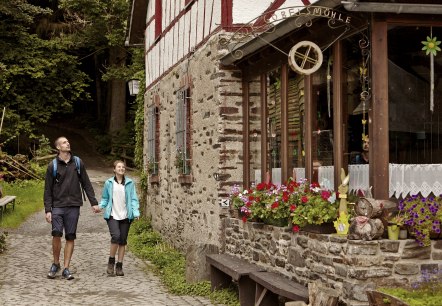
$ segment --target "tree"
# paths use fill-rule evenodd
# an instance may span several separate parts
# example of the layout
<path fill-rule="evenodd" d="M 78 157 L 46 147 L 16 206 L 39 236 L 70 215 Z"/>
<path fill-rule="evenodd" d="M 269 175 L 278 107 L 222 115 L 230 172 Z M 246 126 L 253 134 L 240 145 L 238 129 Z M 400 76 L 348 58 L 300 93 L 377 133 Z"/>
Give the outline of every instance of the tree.
<path fill-rule="evenodd" d="M 90 99 L 90 94 L 86 91 L 88 76 L 79 69 L 79 63 L 75 55 L 69 53 L 72 46 L 72 41 L 63 35 L 46 40 L 39 37 L 34 31 L 33 27 L 37 18 L 44 18 L 53 14 L 52 10 L 32 5 L 24 0 L 5 0 L 0 3 L 0 105 L 7 108 L 0 140 L 2 144 L 22 133 L 33 135 L 33 126 L 37 123 L 45 123 L 55 113 L 71 112 L 73 102 L 81 99 L 86 100 Z"/>

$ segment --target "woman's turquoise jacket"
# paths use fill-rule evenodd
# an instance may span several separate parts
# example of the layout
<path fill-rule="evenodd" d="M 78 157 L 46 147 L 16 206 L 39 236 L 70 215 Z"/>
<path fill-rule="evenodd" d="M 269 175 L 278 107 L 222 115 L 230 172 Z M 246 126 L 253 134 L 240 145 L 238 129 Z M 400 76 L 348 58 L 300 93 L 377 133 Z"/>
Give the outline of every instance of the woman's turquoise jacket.
<path fill-rule="evenodd" d="M 128 219 L 131 221 L 136 218 L 140 217 L 139 206 L 139 202 L 136 190 L 134 181 L 132 179 L 125 177 L 125 196 L 127 212 Z M 114 177 L 107 179 L 104 185 L 102 193 L 102 197 L 99 206 L 102 209 L 104 209 L 104 218 L 109 219 L 111 215 L 113 201 L 112 199 L 113 191 L 113 187 Z"/>

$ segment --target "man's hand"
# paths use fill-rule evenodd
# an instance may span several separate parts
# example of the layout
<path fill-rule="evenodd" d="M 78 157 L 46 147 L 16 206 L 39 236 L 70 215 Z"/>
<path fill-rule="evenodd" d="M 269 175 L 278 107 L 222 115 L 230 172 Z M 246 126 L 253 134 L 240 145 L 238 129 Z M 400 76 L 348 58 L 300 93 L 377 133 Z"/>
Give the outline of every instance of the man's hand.
<path fill-rule="evenodd" d="M 92 205 L 92 209 L 94 213 L 100 213 L 101 211 L 101 210 L 98 205 L 94 205 L 93 207 Z"/>
<path fill-rule="evenodd" d="M 45 215 L 45 218 L 48 223 L 51 223 L 52 219 L 52 215 L 51 212 L 47 212 Z"/>

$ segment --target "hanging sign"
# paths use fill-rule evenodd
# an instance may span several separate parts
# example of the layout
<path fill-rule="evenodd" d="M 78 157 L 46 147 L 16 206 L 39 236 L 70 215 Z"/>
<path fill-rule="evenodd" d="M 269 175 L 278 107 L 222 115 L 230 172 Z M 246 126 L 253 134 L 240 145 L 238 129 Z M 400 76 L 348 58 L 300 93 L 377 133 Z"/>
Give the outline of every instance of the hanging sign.
<path fill-rule="evenodd" d="M 289 53 L 289 64 L 292 69 L 296 72 L 303 75 L 309 75 L 313 73 L 318 70 L 321 66 L 323 61 L 323 55 L 321 49 L 314 43 L 310 41 L 301 41 L 294 45 L 291 49 Z"/>

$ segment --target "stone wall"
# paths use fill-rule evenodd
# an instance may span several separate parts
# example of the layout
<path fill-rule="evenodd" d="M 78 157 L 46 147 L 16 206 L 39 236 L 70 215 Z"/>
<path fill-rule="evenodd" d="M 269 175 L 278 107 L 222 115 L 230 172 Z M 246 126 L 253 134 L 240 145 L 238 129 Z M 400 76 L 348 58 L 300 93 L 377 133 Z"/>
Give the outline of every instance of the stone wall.
<path fill-rule="evenodd" d="M 218 36 L 214 36 L 187 58 L 175 66 L 147 91 L 145 98 L 146 109 L 155 102 L 159 110 L 159 176 L 154 179 L 150 177 L 148 182 L 146 215 L 152 217 L 152 223 L 155 229 L 161 232 L 162 236 L 179 249 L 184 251 L 198 239 L 198 243 L 221 246 L 222 219 L 227 213 L 227 208 L 221 208 L 218 200 L 229 197 L 230 185 L 242 183 L 242 91 L 241 74 L 235 70 L 220 70 L 219 59 L 226 51 L 220 48 Z M 178 170 L 174 164 L 176 156 L 176 92 L 184 86 L 190 87 L 191 119 L 191 173 L 184 184 L 180 181 Z M 145 112 L 145 140 L 147 137 L 147 112 Z M 144 148 L 145 164 L 147 161 L 147 143 L 145 142 Z M 220 180 L 216 181 L 213 174 L 220 173 Z"/>
<path fill-rule="evenodd" d="M 305 285 L 314 280 L 320 280 L 321 283 L 337 290 L 340 294 L 342 302 L 348 305 L 368 305 L 365 291 L 379 286 L 394 285 L 408 285 L 419 279 L 421 271 L 438 268 L 442 270 L 442 240 L 432 241 L 431 247 L 421 247 L 411 239 L 394 241 L 385 239 L 370 241 L 348 240 L 335 234 L 330 235 L 309 233 L 305 232 L 293 233 L 290 228 L 275 227 L 261 223 L 243 222 L 239 219 L 227 218 L 225 222 L 225 252 L 241 257 L 272 271 L 280 273 Z"/>

